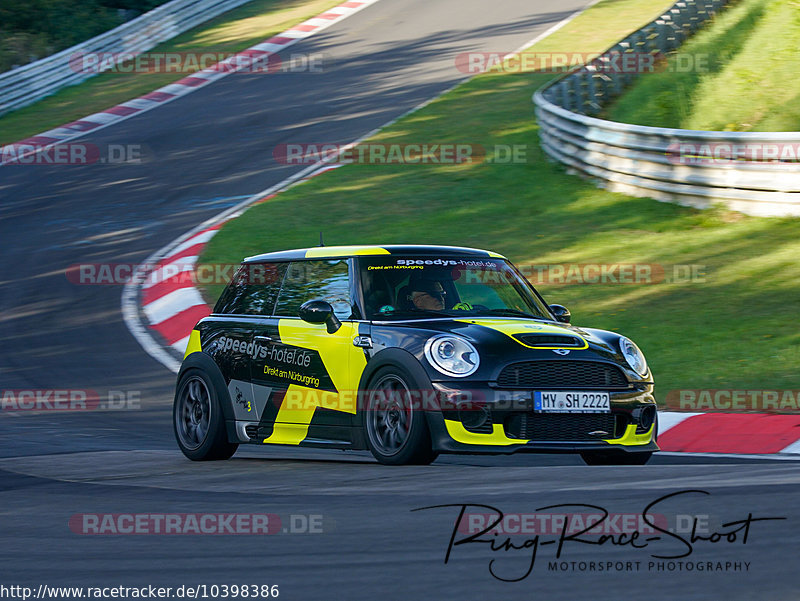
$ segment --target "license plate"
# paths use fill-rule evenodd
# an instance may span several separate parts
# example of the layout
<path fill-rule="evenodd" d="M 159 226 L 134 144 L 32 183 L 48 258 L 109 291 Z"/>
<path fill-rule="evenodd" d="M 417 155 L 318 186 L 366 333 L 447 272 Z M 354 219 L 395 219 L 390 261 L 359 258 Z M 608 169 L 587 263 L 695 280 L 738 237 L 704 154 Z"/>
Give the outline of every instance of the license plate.
<path fill-rule="evenodd" d="M 534 410 L 541 412 L 567 412 L 581 413 L 610 412 L 610 393 L 598 392 L 554 391 L 535 391 L 534 396 Z"/>

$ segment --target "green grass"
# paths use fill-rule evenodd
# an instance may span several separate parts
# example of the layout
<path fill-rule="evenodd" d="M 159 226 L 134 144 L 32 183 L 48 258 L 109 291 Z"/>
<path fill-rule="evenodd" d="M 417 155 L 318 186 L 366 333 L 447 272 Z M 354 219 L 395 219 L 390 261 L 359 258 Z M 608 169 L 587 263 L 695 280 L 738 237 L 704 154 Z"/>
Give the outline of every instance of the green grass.
<path fill-rule="evenodd" d="M 741 0 L 685 44 L 668 62 L 665 70 L 640 77 L 633 87 L 606 111 L 607 118 L 636 124 L 702 130 L 748 131 L 800 131 L 800 80 L 797 76 L 798 41 L 800 37 L 800 2 L 796 0 Z M 700 68 L 687 70 L 678 65 L 688 66 L 693 63 Z"/>
<path fill-rule="evenodd" d="M 188 74 L 162 73 L 103 73 L 75 86 L 67 88 L 34 104 L 0 117 L 0 144 L 14 142 L 78 119 L 147 93 L 182 78 Z M 254 0 L 247 4 L 213 19 L 154 48 L 149 52 L 208 52 L 228 54 L 243 50 L 311 17 L 341 3 L 341 0 Z"/>
<path fill-rule="evenodd" d="M 488 147 L 498 144 L 527 144 L 528 162 L 508 165 L 487 163 L 446 166 L 349 165 L 325 174 L 248 210 L 243 217 L 228 223 L 206 248 L 202 261 L 228 263 L 259 252 L 315 245 L 321 229 L 327 244 L 362 244 L 415 243 L 464 245 L 497 250 L 519 264 L 592 263 L 703 264 L 705 281 L 648 285 L 609 285 L 539 286 L 548 301 L 566 304 L 572 311 L 574 324 L 620 331 L 636 340 L 646 353 L 656 377 L 658 398 L 663 400 L 669 390 L 701 388 L 797 388 L 800 335 L 792 320 L 800 311 L 797 283 L 800 279 L 800 220 L 753 218 L 720 209 L 702 211 L 603 191 L 545 160 L 540 147 L 530 94 L 553 75 L 531 74 L 482 74 L 376 135 L 373 140 L 399 142 L 470 142 Z M 587 51 L 603 49 L 650 19 L 669 3 L 652 4 L 651 0 L 613 0 L 600 3 L 534 49 Z"/>

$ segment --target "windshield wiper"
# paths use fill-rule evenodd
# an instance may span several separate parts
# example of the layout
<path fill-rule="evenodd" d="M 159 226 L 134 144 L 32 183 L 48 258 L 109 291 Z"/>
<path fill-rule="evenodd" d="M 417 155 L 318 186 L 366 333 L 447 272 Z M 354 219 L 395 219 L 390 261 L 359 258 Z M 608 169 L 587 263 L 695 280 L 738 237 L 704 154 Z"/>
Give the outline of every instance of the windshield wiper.
<path fill-rule="evenodd" d="M 373 319 L 380 319 L 380 316 L 407 316 L 411 317 L 420 316 L 429 316 L 443 318 L 452 317 L 452 314 L 444 310 L 440 311 L 432 310 L 420 309 L 401 310 L 394 310 L 375 313 Z"/>
<path fill-rule="evenodd" d="M 492 314 L 499 315 L 516 316 L 540 320 L 548 320 L 546 318 L 515 309 L 507 308 L 501 309 L 489 309 L 488 312 Z"/>

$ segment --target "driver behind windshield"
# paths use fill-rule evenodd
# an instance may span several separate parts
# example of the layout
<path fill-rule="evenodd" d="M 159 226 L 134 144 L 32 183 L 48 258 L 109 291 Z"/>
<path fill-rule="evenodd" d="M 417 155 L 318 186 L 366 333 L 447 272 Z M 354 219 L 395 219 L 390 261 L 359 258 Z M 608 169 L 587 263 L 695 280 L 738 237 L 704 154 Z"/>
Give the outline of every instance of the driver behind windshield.
<path fill-rule="evenodd" d="M 445 303 L 446 293 L 440 281 L 432 279 L 418 277 L 414 278 L 412 277 L 409 283 L 409 292 L 408 299 L 415 309 L 431 311 L 442 311 L 445 307 Z"/>

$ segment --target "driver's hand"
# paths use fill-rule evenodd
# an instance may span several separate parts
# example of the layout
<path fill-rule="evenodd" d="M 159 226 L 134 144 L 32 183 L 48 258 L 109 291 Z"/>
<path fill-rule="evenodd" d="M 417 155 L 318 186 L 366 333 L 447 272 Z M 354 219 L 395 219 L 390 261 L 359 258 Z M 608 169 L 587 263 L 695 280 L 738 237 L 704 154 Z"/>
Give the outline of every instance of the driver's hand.
<path fill-rule="evenodd" d="M 466 302 L 459 302 L 453 306 L 453 310 L 471 310 L 474 308 L 473 307 L 470 303 Z"/>

